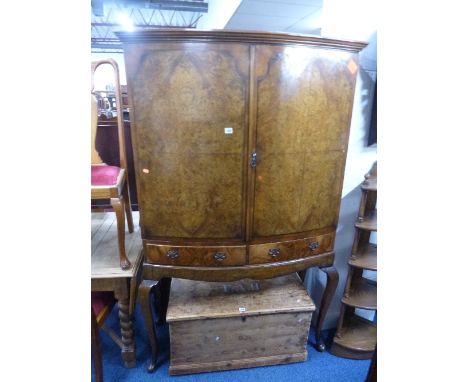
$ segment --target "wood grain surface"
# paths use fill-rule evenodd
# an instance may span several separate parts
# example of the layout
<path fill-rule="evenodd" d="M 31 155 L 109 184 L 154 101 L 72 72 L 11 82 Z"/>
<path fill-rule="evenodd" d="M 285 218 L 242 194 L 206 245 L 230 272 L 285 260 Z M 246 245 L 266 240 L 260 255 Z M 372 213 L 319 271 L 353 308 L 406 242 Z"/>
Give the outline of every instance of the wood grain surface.
<path fill-rule="evenodd" d="M 185 44 L 173 46 L 149 46 L 139 52 L 128 65 L 128 80 L 134 112 L 132 136 L 136 149 L 136 171 L 144 238 L 167 236 L 191 238 L 242 238 L 244 234 L 244 148 L 246 140 L 246 114 L 248 95 L 248 46 L 219 44 Z"/>
<path fill-rule="evenodd" d="M 337 225 L 341 192 L 356 74 L 347 69 L 349 62 L 357 62 L 357 55 L 347 52 L 339 52 L 307 47 L 265 46 L 255 47 L 256 61 L 255 69 L 257 88 L 256 146 L 258 161 L 255 176 L 255 196 L 253 236 L 279 235 Z"/>
<path fill-rule="evenodd" d="M 334 233 L 331 233 L 310 238 L 297 240 L 276 242 L 277 243 L 254 244 L 249 246 L 249 264 L 257 264 L 274 262 L 302 258 L 312 256 L 331 251 L 333 247 L 334 237 Z"/>
<path fill-rule="evenodd" d="M 216 281 L 221 282 L 241 280 L 246 278 L 259 279 L 268 279 L 285 275 L 292 273 L 301 271 L 311 267 L 329 267 L 333 265 L 334 257 L 334 252 L 329 252 L 303 258 L 284 261 L 279 261 L 272 263 L 246 265 L 242 266 L 210 267 L 177 266 L 143 263 L 143 278 L 149 280 L 159 280 L 164 277 L 171 277 L 195 280 Z"/>
<path fill-rule="evenodd" d="M 352 284 L 348 292 L 348 295 L 343 297 L 341 301 L 345 304 L 351 306 L 364 309 L 377 309 L 377 286 L 373 283 L 361 277 L 353 280 Z"/>
<path fill-rule="evenodd" d="M 311 251 L 303 244 L 287 242 L 336 232 L 358 60 L 358 51 L 367 44 L 304 36 L 256 32 L 167 30 L 156 31 L 140 31 L 134 34 L 119 33 L 124 47 L 136 172 L 141 216 L 141 234 L 145 241 L 160 248 L 147 246 L 147 260 L 157 266 L 145 272 L 154 276 L 174 272 L 185 278 L 220 279 L 220 274 L 209 270 L 222 268 L 226 275 L 223 280 L 231 280 L 249 276 L 267 278 L 298 270 L 307 265 L 330 266 L 330 256 L 317 257 L 333 250 L 334 238 L 318 250 Z M 210 249 L 228 246 L 246 246 L 246 257 L 229 255 L 221 262 L 213 262 Z M 274 259 L 250 246 L 277 244 L 284 249 L 282 257 Z M 164 257 L 167 247 L 180 247 L 178 258 Z M 258 265 L 277 263 L 278 267 L 254 267 Z M 296 261 L 315 256 L 315 261 Z M 257 163 L 252 162 L 253 153 L 257 153 Z"/>
<path fill-rule="evenodd" d="M 306 347 L 312 312 L 296 312 L 246 317 L 244 321 L 240 318 L 230 318 L 170 323 L 171 351 L 171 368 L 179 366 L 179 373 L 183 370 L 180 365 L 193 365 L 185 372 L 195 372 L 226 369 L 220 362 L 224 362 L 224 366 L 250 367 L 262 365 L 262 361 L 265 357 L 278 356 L 284 356 L 282 364 L 288 358 L 293 362 L 301 361 L 307 359 Z M 298 353 L 302 355 L 299 359 L 296 358 Z M 196 368 L 198 364 L 202 364 L 200 368 Z M 243 364 L 238 361 L 244 360 Z"/>
<path fill-rule="evenodd" d="M 376 245 L 370 243 L 366 243 L 366 244 L 360 247 L 350 258 L 348 262 L 351 266 L 358 268 L 366 269 L 376 271 L 377 269 L 377 249 Z"/>
<path fill-rule="evenodd" d="M 171 359 L 170 374 L 176 374 L 257 366 L 268 364 L 304 361 L 307 355 L 306 347 L 311 317 L 315 307 L 298 276 L 294 274 L 271 280 L 246 280 L 230 283 L 212 283 L 173 279 L 167 317 L 169 323 L 171 342 Z"/>
<path fill-rule="evenodd" d="M 216 247 L 210 246 L 186 246 L 160 245 L 144 244 L 146 258 L 149 263 L 166 265 L 197 266 L 234 266 L 245 265 L 247 262 L 247 253 L 246 246 L 220 246 Z M 177 257 L 170 257 L 170 251 L 175 251 Z"/>
<path fill-rule="evenodd" d="M 373 352 L 376 345 L 377 337 L 377 329 L 376 325 L 367 320 L 357 316 L 352 316 L 343 328 L 340 337 L 334 337 L 334 343 L 346 348 L 351 348 L 354 350 L 364 352 Z"/>
<path fill-rule="evenodd" d="M 285 276 L 268 280 L 244 280 L 228 283 L 207 282 L 178 279 L 173 279 L 171 287 L 170 301 L 166 318 L 168 322 L 194 320 L 198 320 L 206 318 L 235 317 L 275 313 L 280 312 L 315 311 L 315 306 L 304 288 L 300 279 L 295 273 Z"/>
<path fill-rule="evenodd" d="M 125 43 L 136 43 L 135 45 L 153 42 L 182 42 L 195 41 L 201 43 L 219 41 L 238 42 L 256 44 L 291 44 L 306 45 L 358 52 L 367 46 L 366 42 L 347 40 L 342 40 L 297 34 L 262 32 L 264 31 L 232 30 L 202 30 L 174 28 L 158 28 L 158 29 L 134 31 L 135 32 L 115 32 L 119 39 Z"/>
<path fill-rule="evenodd" d="M 117 235 L 117 222 L 115 213 L 111 212 L 100 213 L 94 212 L 91 215 L 91 278 L 112 278 L 119 277 L 128 278 L 133 276 L 135 269 L 139 264 L 137 260 L 142 249 L 142 245 L 141 236 L 139 230 L 139 216 L 138 212 L 133 212 L 133 217 L 135 225 L 135 231 L 130 234 L 126 229 L 125 236 L 125 247 L 127 256 L 132 266 L 126 270 L 121 269 L 119 263 L 119 253 Z"/>

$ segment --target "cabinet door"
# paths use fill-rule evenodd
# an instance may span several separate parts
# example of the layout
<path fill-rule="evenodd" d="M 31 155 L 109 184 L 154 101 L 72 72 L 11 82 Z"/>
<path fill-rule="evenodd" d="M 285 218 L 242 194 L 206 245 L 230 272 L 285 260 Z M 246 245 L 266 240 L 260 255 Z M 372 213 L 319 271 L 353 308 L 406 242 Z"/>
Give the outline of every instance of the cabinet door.
<path fill-rule="evenodd" d="M 247 120 L 246 113 L 249 71 L 249 47 L 237 44 L 196 43 L 148 44 L 129 46 L 126 52 L 126 63 L 130 97 L 133 107 L 133 134 L 142 234 L 144 238 L 243 238 L 245 215 L 244 190 L 244 174 L 246 166 L 245 142 Z"/>
<path fill-rule="evenodd" d="M 256 110 L 255 126 L 256 132 L 254 145 L 257 155 L 257 165 L 255 169 L 255 181 L 252 237 L 288 234 L 309 231 L 337 225 L 352 106 L 357 66 L 357 55 L 350 52 L 313 47 L 289 46 L 285 47 L 269 46 L 257 46 L 255 50 Z"/>

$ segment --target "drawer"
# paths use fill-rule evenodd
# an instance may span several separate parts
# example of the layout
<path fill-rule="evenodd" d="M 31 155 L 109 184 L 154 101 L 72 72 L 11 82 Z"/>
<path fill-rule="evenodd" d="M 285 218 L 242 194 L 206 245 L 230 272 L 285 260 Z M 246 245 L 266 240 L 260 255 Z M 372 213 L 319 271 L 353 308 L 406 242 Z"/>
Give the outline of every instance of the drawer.
<path fill-rule="evenodd" d="M 296 241 L 295 246 L 295 258 L 302 258 L 311 256 L 323 253 L 333 251 L 334 238 L 335 234 L 333 232 L 328 234 L 320 235 L 315 237 Z"/>
<path fill-rule="evenodd" d="M 146 260 L 150 263 L 164 265 L 187 266 L 202 266 L 213 267 L 246 265 L 246 246 L 194 246 L 178 246 L 164 245 L 145 243 L 144 246 Z"/>
<path fill-rule="evenodd" d="M 280 242 L 261 244 L 254 244 L 249 247 L 249 264 L 256 264 L 276 262 L 280 261 L 284 261 L 295 258 L 294 256 L 295 250 L 295 241 L 283 241 L 285 242 Z"/>
<path fill-rule="evenodd" d="M 249 247 L 249 264 L 259 264 L 284 261 L 313 256 L 333 250 L 334 233 L 331 233 L 305 239 L 278 242 L 261 244 L 254 244 Z"/>

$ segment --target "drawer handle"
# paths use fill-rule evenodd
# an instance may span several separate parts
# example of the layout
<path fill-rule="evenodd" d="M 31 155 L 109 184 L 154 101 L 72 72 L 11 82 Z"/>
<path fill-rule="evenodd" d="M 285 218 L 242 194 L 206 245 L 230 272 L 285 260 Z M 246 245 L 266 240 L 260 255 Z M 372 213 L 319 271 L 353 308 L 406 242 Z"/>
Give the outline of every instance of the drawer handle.
<path fill-rule="evenodd" d="M 308 248 L 312 251 L 316 250 L 319 247 L 319 243 L 316 241 L 314 242 L 309 243 Z"/>
<path fill-rule="evenodd" d="M 226 257 L 225 253 L 220 252 L 216 252 L 213 256 L 215 260 L 220 261 L 222 261 L 226 259 Z"/>
<path fill-rule="evenodd" d="M 166 256 L 172 259 L 175 259 L 179 257 L 179 250 L 175 249 L 173 249 L 169 250 L 166 254 Z"/>
<path fill-rule="evenodd" d="M 271 257 L 275 257 L 279 255 L 280 253 L 280 249 L 278 248 L 273 248 L 268 250 L 268 255 L 273 256 Z"/>

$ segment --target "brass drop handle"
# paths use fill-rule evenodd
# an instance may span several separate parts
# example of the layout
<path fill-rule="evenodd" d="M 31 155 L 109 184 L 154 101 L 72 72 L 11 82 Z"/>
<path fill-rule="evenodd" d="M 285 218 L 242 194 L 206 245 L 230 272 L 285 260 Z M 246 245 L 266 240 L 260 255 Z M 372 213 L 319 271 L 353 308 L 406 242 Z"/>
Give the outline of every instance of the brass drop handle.
<path fill-rule="evenodd" d="M 226 257 L 225 253 L 221 252 L 216 252 L 213 256 L 215 260 L 220 261 L 222 261 L 226 259 Z"/>
<path fill-rule="evenodd" d="M 278 248 L 273 248 L 268 250 L 268 255 L 269 255 L 273 257 L 278 257 L 276 256 L 280 255 L 280 249 Z"/>
<path fill-rule="evenodd" d="M 179 257 L 179 250 L 177 249 L 170 249 L 166 254 L 166 256 L 170 258 L 171 259 L 175 259 Z"/>
<path fill-rule="evenodd" d="M 308 248 L 312 251 L 316 250 L 319 246 L 319 243 L 316 241 L 309 243 Z"/>

